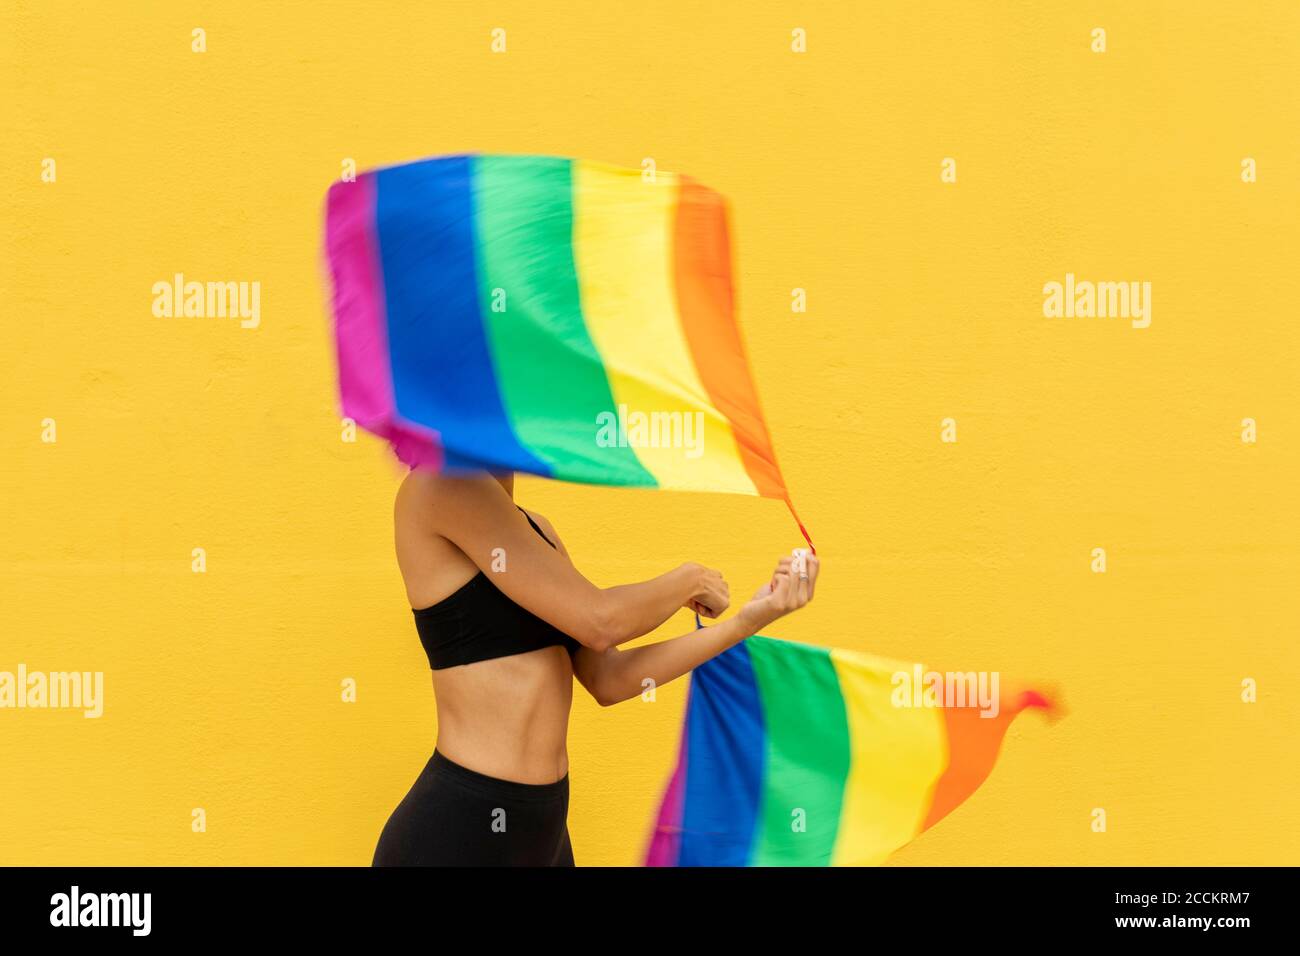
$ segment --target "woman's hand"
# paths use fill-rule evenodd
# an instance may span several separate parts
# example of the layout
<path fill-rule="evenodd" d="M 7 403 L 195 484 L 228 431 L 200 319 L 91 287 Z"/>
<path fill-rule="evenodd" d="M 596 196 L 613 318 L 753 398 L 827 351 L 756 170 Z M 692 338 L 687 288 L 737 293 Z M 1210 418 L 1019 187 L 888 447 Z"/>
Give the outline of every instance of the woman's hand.
<path fill-rule="evenodd" d="M 812 597 L 819 566 L 817 559 L 801 550 L 779 561 L 772 578 L 737 615 L 716 625 L 667 640 L 631 648 L 600 651 L 582 647 L 574 656 L 574 676 L 604 706 L 640 696 L 648 679 L 661 686 L 684 675 L 784 615 L 806 604 Z M 718 573 L 693 564 L 680 566 L 673 574 L 682 574 L 686 582 L 701 581 L 696 597 L 686 603 L 687 608 L 699 605 L 701 615 L 716 610 L 703 602 L 726 605 L 726 585 Z"/>
<path fill-rule="evenodd" d="M 729 589 L 720 572 L 694 563 L 685 564 L 695 576 L 695 583 L 693 593 L 684 606 L 704 618 L 714 619 L 729 607 Z"/>
<path fill-rule="evenodd" d="M 761 588 L 741 610 L 739 616 L 744 622 L 744 629 L 751 634 L 756 634 L 776 620 L 804 606 L 812 599 L 819 570 L 819 559 L 805 549 L 795 549 L 790 557 L 784 557 L 779 560 L 771 580 Z"/>

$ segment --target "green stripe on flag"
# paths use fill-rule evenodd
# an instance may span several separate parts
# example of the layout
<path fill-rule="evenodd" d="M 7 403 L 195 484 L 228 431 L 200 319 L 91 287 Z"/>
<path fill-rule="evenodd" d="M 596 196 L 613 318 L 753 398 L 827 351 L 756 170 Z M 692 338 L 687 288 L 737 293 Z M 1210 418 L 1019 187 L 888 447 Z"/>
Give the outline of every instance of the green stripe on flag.
<path fill-rule="evenodd" d="M 757 636 L 746 641 L 759 688 L 767 739 L 765 774 L 759 812 L 759 832 L 752 864 L 760 866 L 829 866 L 839 826 L 844 790 L 850 764 L 849 727 L 838 678 L 828 649 Z"/>
<path fill-rule="evenodd" d="M 472 159 L 480 307 L 503 400 L 516 434 L 528 450 L 552 466 L 555 479 L 602 484 L 652 486 L 657 483 L 630 447 L 598 445 L 598 414 L 617 411 L 604 365 L 584 323 L 572 247 L 572 181 L 570 160 L 550 157 L 484 156 Z"/>

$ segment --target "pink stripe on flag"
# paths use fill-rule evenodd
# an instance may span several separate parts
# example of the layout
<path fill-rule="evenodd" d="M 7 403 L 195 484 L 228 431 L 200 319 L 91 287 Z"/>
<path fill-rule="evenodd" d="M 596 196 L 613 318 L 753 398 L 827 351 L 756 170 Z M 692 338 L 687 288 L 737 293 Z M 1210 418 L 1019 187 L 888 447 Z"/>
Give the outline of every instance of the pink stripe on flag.
<path fill-rule="evenodd" d="M 339 385 L 344 415 L 389 441 L 400 460 L 411 466 L 440 469 L 444 460 L 437 432 L 401 420 L 396 411 L 389 358 L 382 276 L 375 222 L 376 182 L 374 175 L 366 172 L 353 182 L 336 181 L 327 192 L 326 251 L 334 289 L 334 309 Z"/>
<path fill-rule="evenodd" d="M 391 376 L 388 365 L 388 347 L 383 315 L 383 295 L 376 234 L 374 230 L 375 182 L 373 174 L 364 174 L 352 182 L 335 182 L 328 191 L 326 234 L 328 260 L 333 279 L 339 381 L 344 413 L 368 429 L 389 419 L 394 410 Z"/>
<path fill-rule="evenodd" d="M 645 859 L 645 867 L 672 867 L 677 865 L 680 855 L 680 837 L 683 821 L 684 790 L 687 756 L 687 734 L 684 723 L 676 766 L 663 799 L 658 818 Z"/>

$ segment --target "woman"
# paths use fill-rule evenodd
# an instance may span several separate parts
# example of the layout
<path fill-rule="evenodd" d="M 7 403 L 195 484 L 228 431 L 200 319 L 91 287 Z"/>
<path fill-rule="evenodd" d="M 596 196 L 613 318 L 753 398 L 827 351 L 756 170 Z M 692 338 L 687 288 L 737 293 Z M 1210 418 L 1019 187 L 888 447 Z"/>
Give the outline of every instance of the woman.
<path fill-rule="evenodd" d="M 567 827 L 568 785 L 566 739 L 574 676 L 602 706 L 641 695 L 645 679 L 664 685 L 809 601 L 819 572 L 816 557 L 781 558 L 770 580 L 734 618 L 681 637 L 623 651 L 618 646 L 655 629 L 683 606 L 714 619 L 729 606 L 728 588 L 720 573 L 689 563 L 645 582 L 601 589 L 576 570 L 550 522 L 513 504 L 513 476 L 448 477 L 416 469 L 406 477 L 395 500 L 396 553 L 421 640 L 431 663 L 438 716 L 438 738 L 433 756 L 383 828 L 373 865 L 574 865 Z"/>

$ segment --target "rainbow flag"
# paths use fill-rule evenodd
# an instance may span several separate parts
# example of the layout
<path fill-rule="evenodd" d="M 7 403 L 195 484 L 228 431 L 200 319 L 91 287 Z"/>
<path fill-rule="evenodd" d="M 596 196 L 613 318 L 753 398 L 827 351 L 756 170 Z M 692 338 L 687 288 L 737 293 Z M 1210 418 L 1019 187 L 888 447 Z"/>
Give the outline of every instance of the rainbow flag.
<path fill-rule="evenodd" d="M 989 674 L 945 675 L 856 653 L 754 636 L 693 670 L 678 761 L 664 796 L 645 861 L 650 866 L 809 866 L 878 864 L 962 803 L 988 777 L 1009 723 L 1025 707 L 1048 707 L 1046 699 L 1032 691 L 1005 696 Z"/>
<path fill-rule="evenodd" d="M 788 500 L 734 318 L 730 249 L 725 204 L 718 194 L 686 177 L 552 157 L 459 155 L 379 169 L 331 186 L 327 200 L 326 251 L 332 283 L 340 391 L 344 414 L 388 441 L 406 463 L 442 469 L 512 470 L 578 482 L 742 493 Z"/>

